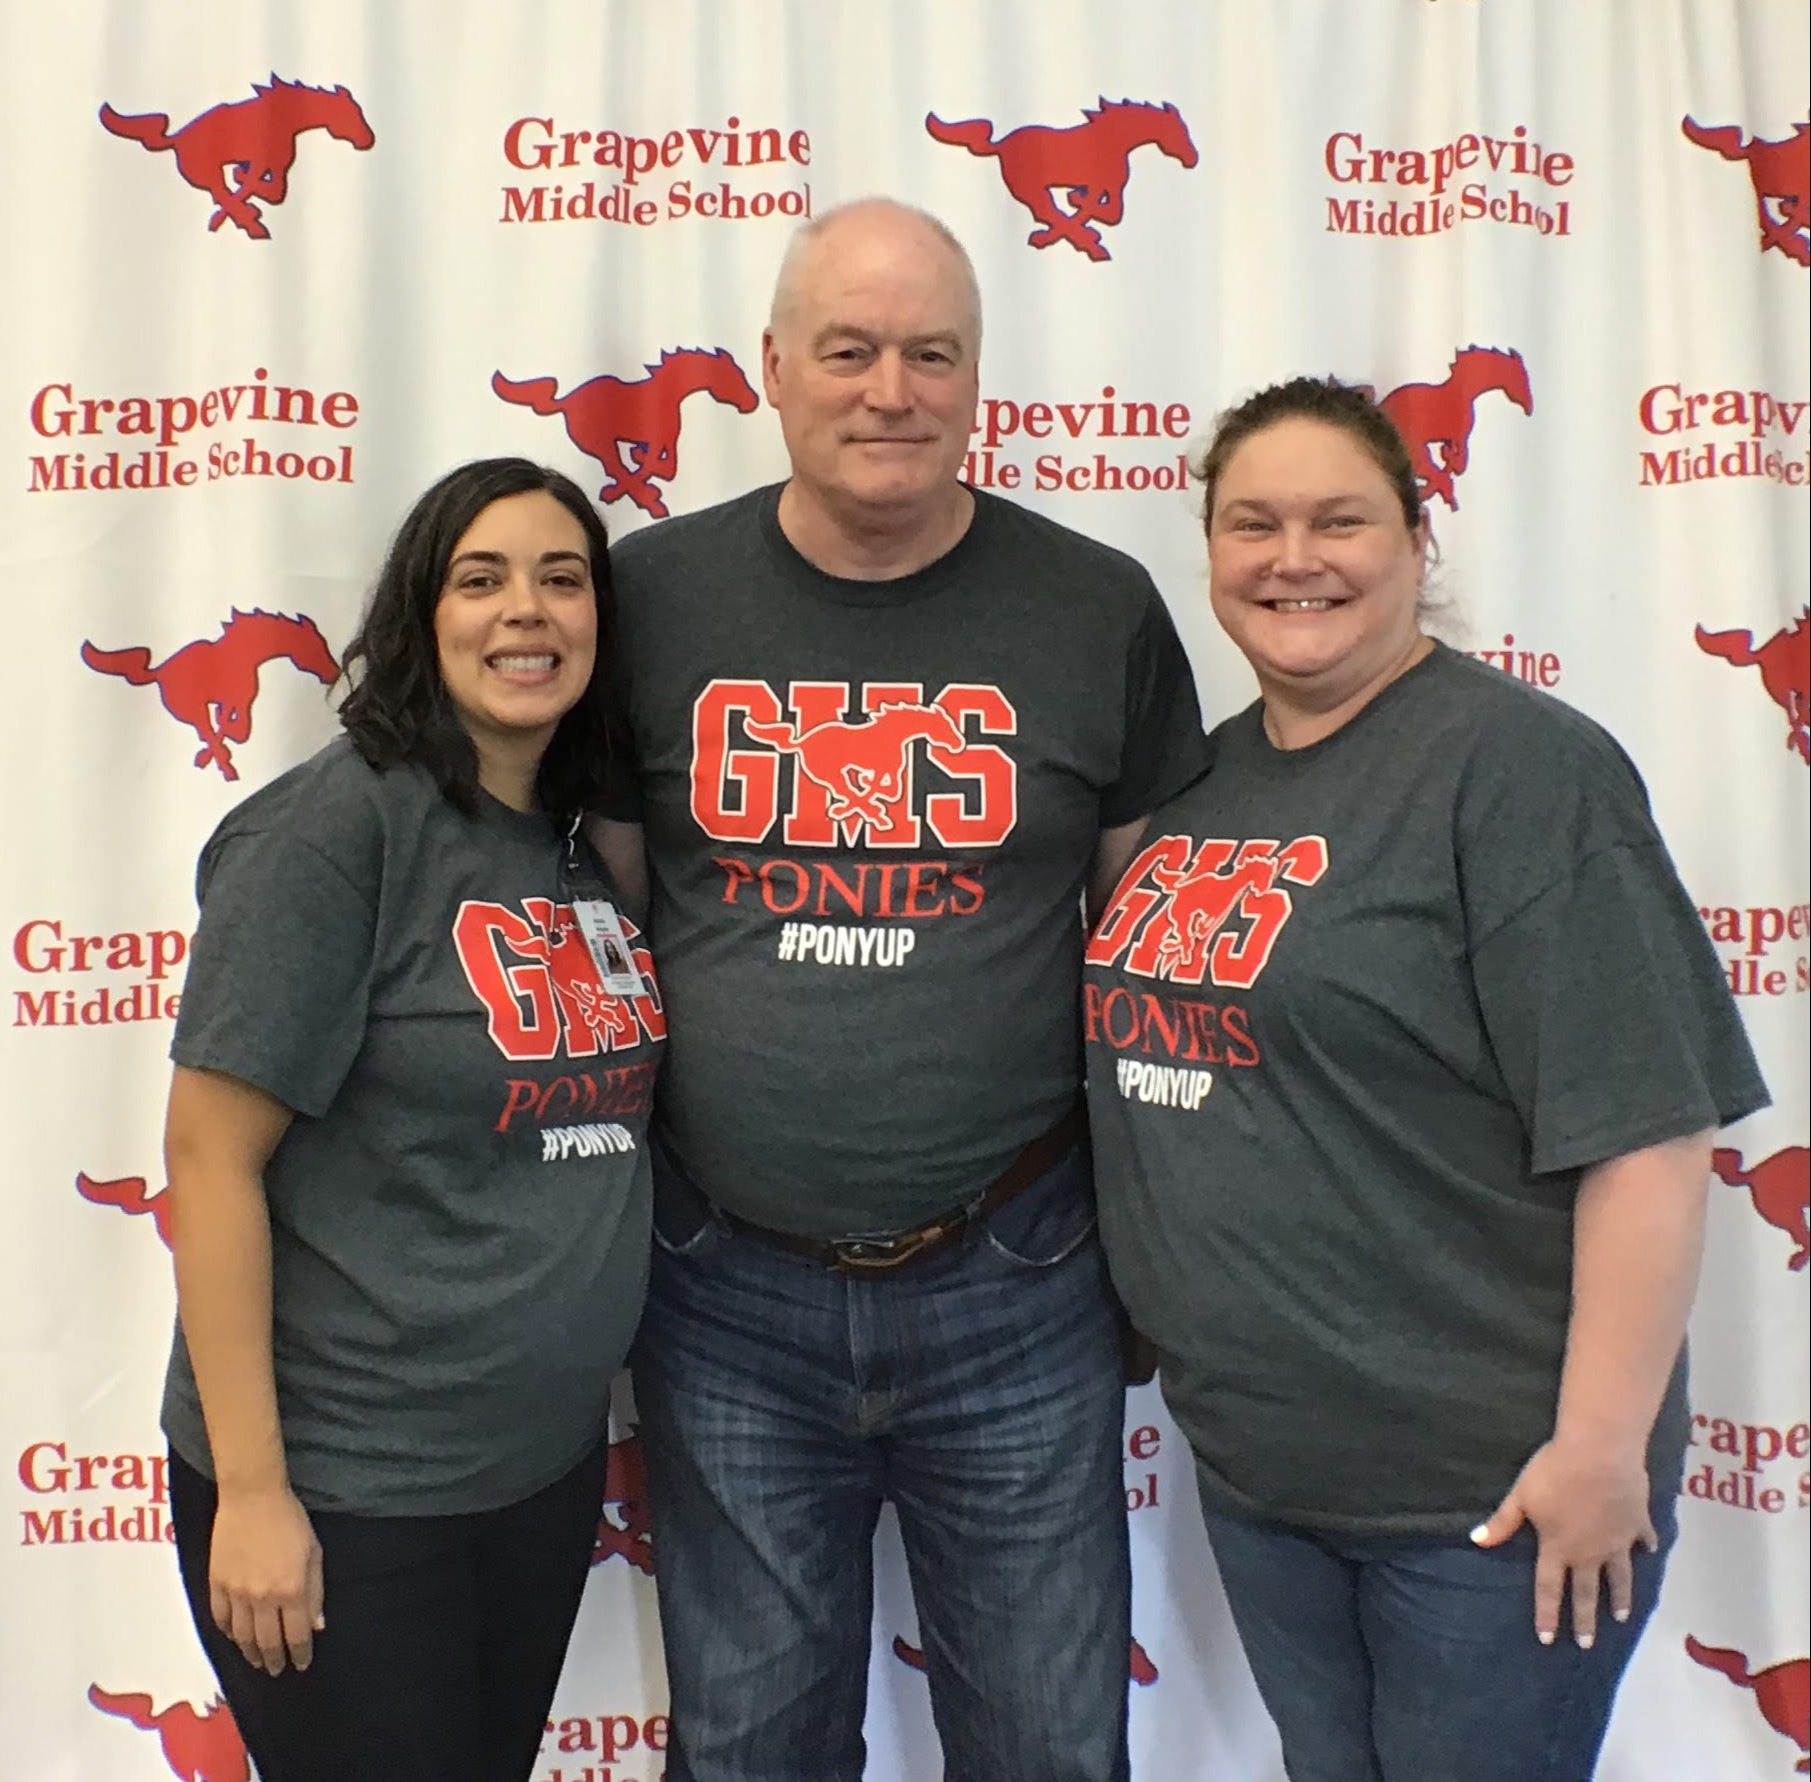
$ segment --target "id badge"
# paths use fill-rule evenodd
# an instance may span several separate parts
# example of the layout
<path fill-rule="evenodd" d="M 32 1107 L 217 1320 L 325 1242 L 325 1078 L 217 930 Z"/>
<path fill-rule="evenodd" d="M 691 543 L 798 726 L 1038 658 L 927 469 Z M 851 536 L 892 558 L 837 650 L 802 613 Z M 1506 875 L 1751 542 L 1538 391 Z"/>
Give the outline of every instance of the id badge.
<path fill-rule="evenodd" d="M 646 985 L 635 963 L 619 914 L 612 904 L 600 898 L 575 898 L 571 907 L 605 990 L 614 996 L 634 998 L 646 995 Z"/>

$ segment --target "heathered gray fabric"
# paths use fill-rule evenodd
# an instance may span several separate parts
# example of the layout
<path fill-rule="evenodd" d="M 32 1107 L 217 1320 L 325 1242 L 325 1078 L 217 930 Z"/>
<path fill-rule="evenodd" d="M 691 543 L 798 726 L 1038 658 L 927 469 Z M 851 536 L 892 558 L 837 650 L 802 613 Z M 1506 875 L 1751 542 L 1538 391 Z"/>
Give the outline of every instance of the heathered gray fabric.
<path fill-rule="evenodd" d="M 1333 1532 L 1453 1535 L 1482 1519 L 1552 1428 L 1568 1319 L 1573 1207 L 1582 1166 L 1747 1115 L 1767 1096 L 1716 958 L 1654 826 L 1637 771 L 1605 731 L 1559 702 L 1441 647 L 1323 743 L 1287 754 L 1269 746 L 1255 706 L 1219 727 L 1212 772 L 1152 818 L 1146 845 L 1164 838 L 1300 841 L 1296 883 L 1281 875 L 1228 912 L 1222 957 L 1196 986 L 1175 979 L 1181 939 L 1086 970 L 1089 1087 L 1103 1230 L 1115 1279 L 1136 1322 L 1161 1348 L 1165 1395 L 1196 1452 L 1204 1490 L 1225 1509 Z M 1655 1480 L 1675 1476 L 1686 1434 L 1681 1364 L 1649 1447 Z M 1292 901 L 1267 965 L 1248 988 L 1226 987 L 1235 959 L 1283 893 Z M 1212 1073 L 1197 1107 L 1121 1065 L 1156 1064 Z M 1306 884 L 1316 836 L 1325 842 L 1325 875 Z M 1153 894 L 1146 921 L 1171 920 Z"/>
<path fill-rule="evenodd" d="M 546 970 L 485 927 L 487 904 L 522 937 L 551 914 L 561 849 L 550 821 L 485 799 L 474 819 L 459 814 L 417 768 L 374 773 L 341 740 L 245 801 L 215 830 L 197 870 L 201 917 L 171 1054 L 179 1064 L 224 1072 L 265 1089 L 298 1112 L 264 1171 L 272 1227 L 275 1361 L 281 1421 L 294 1490 L 309 1507 L 381 1515 L 453 1514 L 515 1503 L 569 1470 L 604 1430 L 608 1389 L 638 1323 L 648 1258 L 649 1179 L 645 1129 L 657 1048 L 623 1005 L 596 1005 L 632 1043 L 601 1050 L 596 1027 L 576 1014 L 564 1040 Z M 176 1451 L 209 1471 L 205 1429 L 179 1328 L 167 1381 L 163 1424 Z M 538 1024 L 533 1037 L 493 1036 L 467 961 L 480 978 L 513 972 L 505 1017 Z M 561 1128 L 620 1127 L 621 1136 L 560 1141 Z M 465 959 L 454 938 L 464 908 Z"/>
<path fill-rule="evenodd" d="M 823 575 L 790 547 L 776 521 L 777 489 L 634 533 L 612 552 L 654 890 L 652 923 L 674 1030 L 659 1099 L 658 1133 L 680 1170 L 723 1207 L 770 1226 L 822 1236 L 906 1229 L 963 1202 L 1072 1105 L 1079 1092 L 1080 893 L 1101 829 L 1137 819 L 1198 771 L 1204 741 L 1188 665 L 1154 584 L 1131 559 L 996 497 L 980 494 L 968 534 L 942 559 L 909 577 L 871 584 Z M 986 688 L 1016 715 L 1016 730 L 990 729 L 972 712 L 943 772 L 926 738 L 905 743 L 890 765 L 904 768 L 916 845 L 834 827 L 828 839 L 800 839 L 788 806 L 827 796 L 772 737 L 860 719 L 870 701 L 935 702 L 948 687 Z M 708 713 L 716 682 L 762 686 L 781 727 L 758 741 L 735 716 L 722 736 L 754 809 L 745 839 L 710 835 L 692 805 L 692 770 L 715 786 Z M 1016 806 L 998 843 L 938 839 L 932 816 L 984 809 L 980 766 L 1003 775 L 1002 755 L 1016 772 Z M 854 964 L 798 956 L 801 923 L 856 951 Z M 780 816 L 766 825 L 760 784 L 772 774 Z M 915 944 L 900 964 L 881 964 L 904 931 Z M 844 741 L 874 741 L 860 725 Z"/>

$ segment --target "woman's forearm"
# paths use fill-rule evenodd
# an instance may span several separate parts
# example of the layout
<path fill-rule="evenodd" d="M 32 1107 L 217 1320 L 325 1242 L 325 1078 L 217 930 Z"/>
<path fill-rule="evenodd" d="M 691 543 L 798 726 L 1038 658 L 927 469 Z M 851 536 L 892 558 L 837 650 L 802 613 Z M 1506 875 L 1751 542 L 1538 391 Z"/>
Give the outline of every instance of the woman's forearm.
<path fill-rule="evenodd" d="M 1584 1172 L 1575 1208 L 1572 1306 L 1554 1435 L 1557 1442 L 1608 1452 L 1643 1451 L 1683 1341 L 1700 1264 L 1712 1134 L 1706 1131 L 1605 1161 Z"/>
<path fill-rule="evenodd" d="M 166 1145 L 172 1209 L 172 1238 L 181 1324 L 202 1406 L 217 1485 L 223 1494 L 287 1489 L 287 1467 L 278 1416 L 272 1356 L 270 1228 L 260 1170 L 291 1115 L 280 1103 L 233 1079 L 179 1069 L 172 1089 Z"/>

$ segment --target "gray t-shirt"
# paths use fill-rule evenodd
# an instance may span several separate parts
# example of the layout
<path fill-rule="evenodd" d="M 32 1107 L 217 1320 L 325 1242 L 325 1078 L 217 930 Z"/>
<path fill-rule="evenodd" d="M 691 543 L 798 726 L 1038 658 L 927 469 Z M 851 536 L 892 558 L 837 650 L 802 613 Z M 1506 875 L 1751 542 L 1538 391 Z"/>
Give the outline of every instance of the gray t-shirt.
<path fill-rule="evenodd" d="M 201 916 L 171 1053 L 177 1063 L 226 1073 L 264 1089 L 297 1112 L 263 1172 L 273 1243 L 273 1362 L 292 1487 L 308 1507 L 376 1515 L 450 1514 L 498 1507 L 524 1498 L 574 1466 L 605 1428 L 608 1390 L 638 1323 L 649 1249 L 648 1109 L 664 1021 L 645 949 L 635 949 L 649 993 L 638 1001 L 606 995 L 559 891 L 563 843 L 547 817 L 516 812 L 485 796 L 468 819 L 415 766 L 374 773 L 342 739 L 235 808 L 204 848 L 197 875 Z M 163 1427 L 184 1459 L 209 1471 L 206 1431 L 179 1327 L 167 1379 Z"/>
<path fill-rule="evenodd" d="M 1204 742 L 1189 668 L 1155 586 L 1131 559 L 1003 500 L 980 493 L 968 533 L 939 561 L 895 581 L 850 581 L 819 572 L 784 539 L 772 488 L 632 535 L 612 552 L 653 886 L 652 924 L 674 1031 L 657 1110 L 658 1135 L 680 1169 L 719 1205 L 766 1225 L 821 1236 L 906 1229 L 965 1201 L 1071 1107 L 1079 1092 L 1080 897 L 1101 829 L 1139 819 L 1199 770 Z"/>
<path fill-rule="evenodd" d="M 1083 1007 L 1102 1225 L 1115 1280 L 1136 1322 L 1160 1348 L 1165 1395 L 1194 1449 L 1204 1490 L 1225 1509 L 1333 1532 L 1458 1534 L 1495 1506 L 1530 1453 L 1551 1435 L 1568 1322 L 1574 1202 L 1582 1167 L 1754 1112 L 1767 1097 L 1719 965 L 1655 828 L 1638 773 L 1611 737 L 1577 711 L 1440 647 L 1321 744 L 1286 753 L 1267 743 L 1256 705 L 1215 731 L 1213 771 L 1153 817 L 1144 844 L 1089 945 Z M 1655 1481 L 1675 1477 L 1686 1434 L 1681 1365 L 1649 1446 Z"/>

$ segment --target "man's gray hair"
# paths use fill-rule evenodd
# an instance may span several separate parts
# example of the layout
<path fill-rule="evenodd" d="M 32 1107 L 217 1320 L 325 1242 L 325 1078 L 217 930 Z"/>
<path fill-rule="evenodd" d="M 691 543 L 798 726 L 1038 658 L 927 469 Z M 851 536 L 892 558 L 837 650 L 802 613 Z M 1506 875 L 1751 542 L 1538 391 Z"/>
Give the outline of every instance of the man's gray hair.
<path fill-rule="evenodd" d="M 768 325 L 775 333 L 794 301 L 806 261 L 820 236 L 841 219 L 862 210 L 890 211 L 919 223 L 947 247 L 956 260 L 966 292 L 976 352 L 980 346 L 982 323 L 980 291 L 972 260 L 963 244 L 942 220 L 925 210 L 878 194 L 841 203 L 796 230 L 789 241 L 776 278 Z"/>

